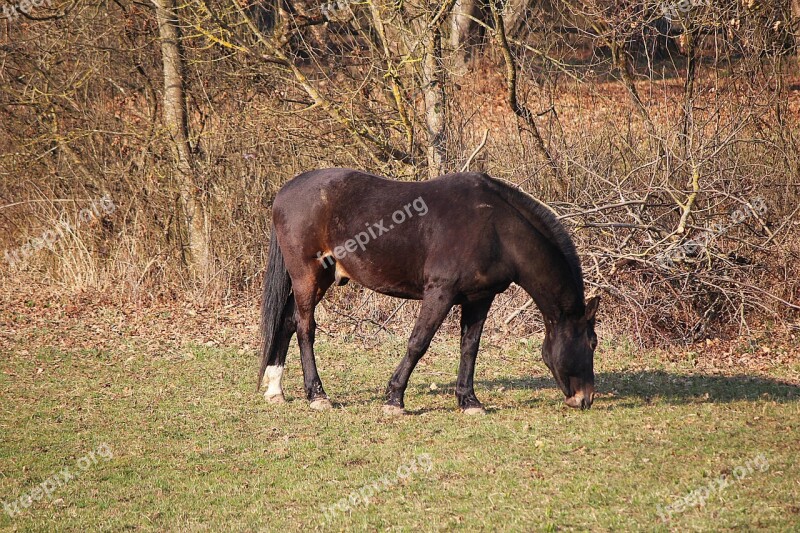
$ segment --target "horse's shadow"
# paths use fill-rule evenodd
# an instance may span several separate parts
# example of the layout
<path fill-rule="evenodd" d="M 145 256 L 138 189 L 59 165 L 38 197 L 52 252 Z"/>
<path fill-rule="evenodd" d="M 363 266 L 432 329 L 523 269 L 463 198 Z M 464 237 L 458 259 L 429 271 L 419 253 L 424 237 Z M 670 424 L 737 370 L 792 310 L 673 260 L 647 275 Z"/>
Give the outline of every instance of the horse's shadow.
<path fill-rule="evenodd" d="M 649 371 L 625 371 L 597 373 L 595 383 L 600 397 L 643 400 L 648 403 L 656 399 L 669 404 L 678 404 L 695 403 L 700 399 L 706 402 L 723 403 L 764 399 L 785 403 L 800 400 L 800 385 L 777 379 L 743 374 L 730 375 L 682 374 L 675 374 L 660 370 Z M 549 377 L 536 376 L 531 378 L 504 378 L 476 381 L 476 387 L 492 390 L 503 387 L 507 390 L 541 389 L 556 388 L 555 381 Z"/>
<path fill-rule="evenodd" d="M 778 379 L 742 374 L 731 375 L 679 374 L 659 370 L 649 371 L 621 371 L 596 373 L 596 384 L 600 402 L 613 401 L 617 407 L 631 407 L 642 402 L 648 403 L 655 402 L 677 405 L 702 402 L 723 403 L 742 401 L 768 400 L 784 403 L 800 401 L 800 385 Z M 535 376 L 527 378 L 509 377 L 474 381 L 479 399 L 484 391 L 551 390 L 560 396 L 554 379 L 549 376 Z M 453 395 L 456 384 L 454 380 L 432 390 L 424 384 L 410 385 L 408 390 L 420 395 Z M 383 402 L 382 388 L 371 389 L 370 399 L 339 402 L 343 405 Z M 539 397 L 521 400 L 521 406 L 534 407 L 546 401 Z M 437 408 L 423 408 L 419 410 L 409 410 L 413 414 L 420 414 Z"/>

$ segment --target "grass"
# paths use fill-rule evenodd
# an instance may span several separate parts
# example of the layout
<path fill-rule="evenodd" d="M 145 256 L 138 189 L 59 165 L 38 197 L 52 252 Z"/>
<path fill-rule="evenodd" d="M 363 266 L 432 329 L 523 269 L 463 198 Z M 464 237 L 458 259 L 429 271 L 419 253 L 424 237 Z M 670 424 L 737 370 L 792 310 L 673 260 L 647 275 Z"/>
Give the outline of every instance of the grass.
<path fill-rule="evenodd" d="M 800 441 L 800 389 L 779 379 L 798 368 L 775 368 L 760 376 L 695 374 L 691 361 L 669 362 L 662 352 L 639 352 L 621 343 L 601 345 L 596 364 L 601 395 L 590 412 L 568 410 L 540 359 L 536 341 L 519 340 L 507 348 L 485 345 L 479 358 L 476 392 L 489 410 L 489 416 L 472 418 L 455 412 L 456 343 L 437 342 L 415 372 L 405 402 L 412 415 L 388 420 L 380 414 L 382 390 L 402 352 L 402 340 L 389 340 L 372 350 L 347 341 L 318 342 L 318 360 L 324 382 L 337 408 L 325 413 L 310 412 L 302 398 L 298 357 L 293 346 L 286 378 L 288 405 L 268 405 L 252 391 L 256 364 L 251 352 L 196 346 L 159 359 L 132 355 L 136 350 L 63 352 L 50 349 L 11 352 L 0 365 L 0 500 L 8 504 L 66 467 L 81 474 L 12 518 L 0 513 L 0 530 L 90 530 L 277 531 L 290 530 L 600 530 L 800 530 Z M 757 470 L 709 496 L 705 504 L 674 513 L 669 523 L 659 519 L 658 506 L 668 505 L 762 455 L 769 462 L 766 471 Z M 326 508 L 385 479 L 392 484 L 348 511 L 323 514 Z M 112 454 L 80 471 L 79 460 L 105 443 Z M 429 468 L 397 476 L 421 458 L 429 458 Z"/>

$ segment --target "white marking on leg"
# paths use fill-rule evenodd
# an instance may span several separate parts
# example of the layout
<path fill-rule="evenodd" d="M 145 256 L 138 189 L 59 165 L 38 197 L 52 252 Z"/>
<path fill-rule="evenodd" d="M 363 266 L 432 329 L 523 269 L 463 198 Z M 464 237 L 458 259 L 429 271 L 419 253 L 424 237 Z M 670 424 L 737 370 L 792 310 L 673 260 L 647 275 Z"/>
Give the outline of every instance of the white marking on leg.
<path fill-rule="evenodd" d="M 284 365 L 274 365 L 272 366 L 268 366 L 265 374 L 268 382 L 267 386 L 267 390 L 265 394 L 265 398 L 269 399 L 278 397 L 283 398 L 282 381 L 284 370 Z"/>

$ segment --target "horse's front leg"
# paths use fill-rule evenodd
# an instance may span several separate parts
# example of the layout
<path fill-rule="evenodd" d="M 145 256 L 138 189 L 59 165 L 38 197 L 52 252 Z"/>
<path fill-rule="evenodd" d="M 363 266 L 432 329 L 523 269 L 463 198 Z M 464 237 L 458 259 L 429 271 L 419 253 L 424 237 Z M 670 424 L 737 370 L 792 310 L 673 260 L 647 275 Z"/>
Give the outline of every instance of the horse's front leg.
<path fill-rule="evenodd" d="M 486 414 L 474 391 L 474 372 L 480 339 L 488 312 L 494 297 L 487 299 L 462 305 L 461 326 L 461 357 L 456 388 L 456 395 L 459 407 L 466 415 Z"/>
<path fill-rule="evenodd" d="M 420 313 L 415 323 L 408 345 L 406 354 L 394 373 L 388 384 L 386 392 L 386 403 L 384 407 L 384 413 L 392 415 L 405 414 L 404 405 L 404 395 L 410 376 L 416 365 L 428 348 L 434 335 L 441 325 L 452 306 L 454 300 L 452 291 L 442 288 L 435 288 L 425 292 L 423 299 Z"/>

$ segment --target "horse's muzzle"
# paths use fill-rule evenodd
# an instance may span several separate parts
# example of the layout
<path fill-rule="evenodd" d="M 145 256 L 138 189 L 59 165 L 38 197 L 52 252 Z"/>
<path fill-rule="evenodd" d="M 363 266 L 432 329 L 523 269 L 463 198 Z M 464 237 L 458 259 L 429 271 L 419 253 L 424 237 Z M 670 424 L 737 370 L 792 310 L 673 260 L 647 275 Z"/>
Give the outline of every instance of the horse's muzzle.
<path fill-rule="evenodd" d="M 595 392 L 593 385 L 588 385 L 577 391 L 574 395 L 565 399 L 565 403 L 570 407 L 575 408 L 579 408 L 582 410 L 591 408 L 591 406 L 594 400 Z"/>

